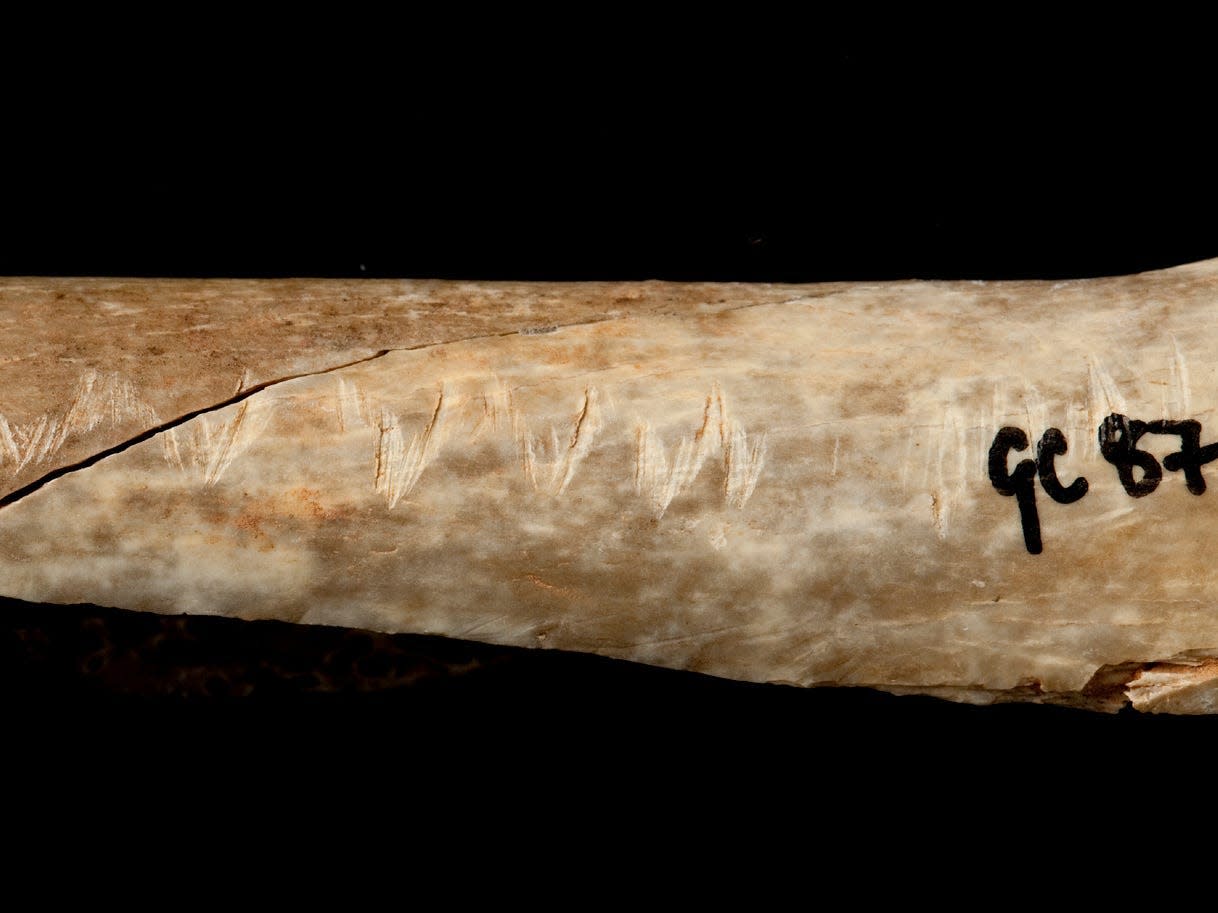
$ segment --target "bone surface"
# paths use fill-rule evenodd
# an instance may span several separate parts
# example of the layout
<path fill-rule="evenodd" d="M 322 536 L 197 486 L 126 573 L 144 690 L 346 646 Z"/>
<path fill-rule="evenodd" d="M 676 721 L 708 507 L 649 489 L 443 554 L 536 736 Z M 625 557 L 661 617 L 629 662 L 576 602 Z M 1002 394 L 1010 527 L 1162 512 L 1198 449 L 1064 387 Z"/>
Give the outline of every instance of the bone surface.
<path fill-rule="evenodd" d="M 1019 699 L 1193 713 L 1218 710 L 1218 563 L 1212 560 L 1218 472 L 1218 371 L 1209 355 L 1218 341 L 1218 261 L 1140 275 L 1087 281 L 778 285 L 274 281 L 6 280 L 0 283 L 0 473 L 0 593 L 27 600 L 328 624 L 590 652 L 750 681 L 871 686 L 972 701 Z"/>

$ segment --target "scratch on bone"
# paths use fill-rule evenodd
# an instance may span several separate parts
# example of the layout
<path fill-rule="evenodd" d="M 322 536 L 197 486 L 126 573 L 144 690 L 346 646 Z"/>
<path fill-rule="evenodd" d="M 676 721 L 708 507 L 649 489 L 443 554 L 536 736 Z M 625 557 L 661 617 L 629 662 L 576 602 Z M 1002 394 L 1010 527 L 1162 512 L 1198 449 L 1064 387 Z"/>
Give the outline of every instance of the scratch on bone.
<path fill-rule="evenodd" d="M 647 497 L 657 518 L 662 517 L 673 500 L 691 487 L 702 467 L 715 448 L 719 448 L 724 474 L 724 502 L 741 509 L 752 495 L 763 468 L 766 454 L 766 435 L 751 437 L 740 423 L 729 419 L 725 397 L 717 382 L 706 399 L 701 427 L 691 436 L 684 436 L 677 445 L 670 462 L 665 448 L 649 424 L 642 423 L 636 431 L 635 489 L 637 494 Z"/>
<path fill-rule="evenodd" d="M 248 368 L 243 368 L 234 391 L 234 396 L 239 395 L 242 391 L 248 387 L 252 379 Z"/>
<path fill-rule="evenodd" d="M 162 454 L 166 461 L 182 470 L 192 472 L 206 487 L 214 486 L 238 456 L 246 452 L 265 428 L 270 419 L 273 407 L 270 401 L 247 399 L 241 401 L 235 413 L 226 420 L 218 421 L 212 416 L 201 416 L 185 429 L 186 434 L 180 437 L 176 428 L 167 429 L 162 438 Z"/>
<path fill-rule="evenodd" d="M 724 446 L 723 461 L 725 476 L 725 501 L 736 508 L 743 508 L 752 495 L 760 476 L 766 453 L 766 434 L 756 437 L 750 442 L 748 433 L 737 423 L 733 423 Z"/>
<path fill-rule="evenodd" d="M 512 391 L 499 377 L 494 377 L 494 389 L 487 389 L 479 397 L 481 408 L 476 425 L 471 434 L 471 438 L 475 440 L 482 436 L 486 431 L 499 432 L 506 416 L 516 419 L 512 411 Z"/>
<path fill-rule="evenodd" d="M 1191 387 L 1189 377 L 1188 367 L 1176 336 L 1173 333 L 1171 337 L 1173 349 L 1172 376 L 1174 390 L 1178 395 L 1178 406 L 1181 412 L 1178 418 L 1190 418 L 1192 413 L 1191 400 Z"/>
<path fill-rule="evenodd" d="M 1125 400 L 1108 371 L 1102 366 L 1094 355 L 1089 355 L 1087 359 L 1088 375 L 1088 392 L 1086 409 L 1090 431 L 1086 436 L 1087 443 L 1085 454 L 1090 457 L 1098 456 L 1100 452 L 1098 440 L 1095 432 L 1110 413 L 1127 413 Z"/>
<path fill-rule="evenodd" d="M 968 464 L 966 423 L 959 409 L 953 405 L 948 405 L 944 410 L 936 441 L 937 449 L 934 478 L 930 498 L 932 524 L 939 539 L 946 540 L 949 521 L 954 509 L 967 494 L 968 478 Z"/>
<path fill-rule="evenodd" d="M 914 453 L 917 442 L 914 434 L 908 434 L 906 440 L 905 456 L 901 462 L 900 480 L 903 488 L 907 489 L 909 484 L 909 471 L 914 459 Z"/>
<path fill-rule="evenodd" d="M 1129 413 L 1126 401 L 1109 373 L 1093 355 L 1088 360 L 1089 368 L 1088 380 L 1091 418 L 1091 428 L 1099 428 L 1108 415 L 1114 413 Z M 1100 448 L 1094 435 L 1090 435 L 1092 453 L 1098 454 Z"/>
<path fill-rule="evenodd" d="M 386 500 L 391 509 L 416 486 L 423 472 L 434 459 L 442 442 L 441 437 L 445 406 L 445 391 L 441 386 L 430 418 L 422 431 L 412 436 L 409 446 L 406 445 L 399 417 L 384 406 L 380 411 L 376 449 L 375 488 Z"/>
<path fill-rule="evenodd" d="M 597 413 L 597 403 L 598 395 L 596 389 L 590 387 L 585 390 L 583 405 L 574 427 L 571 440 L 563 457 L 556 494 L 564 493 L 571 481 L 577 468 L 590 451 L 596 434 L 600 427 L 599 415 Z"/>
<path fill-rule="evenodd" d="M 0 413 L 0 447 L 6 459 L 16 464 L 21 462 L 21 453 L 15 440 L 12 431 L 6 418 Z"/>
<path fill-rule="evenodd" d="M 200 427 L 209 437 L 208 446 L 204 451 L 208 459 L 204 475 L 205 485 L 214 485 L 224 471 L 229 466 L 237 451 L 236 445 L 249 410 L 249 400 L 245 400 L 240 405 L 235 416 L 230 420 L 221 424 L 213 439 L 210 434 L 211 430 L 210 425 L 206 418 L 200 420 Z"/>
<path fill-rule="evenodd" d="M 148 426 L 135 435 L 94 453 L 74 463 L 57 467 L 23 486 L 0 497 L 0 510 L 32 495 L 53 480 L 88 469 L 137 445 L 161 437 L 163 457 L 181 470 L 186 468 L 187 459 L 183 457 L 183 449 L 193 466 L 208 465 L 211 457 L 200 459 L 207 447 L 206 435 L 201 433 L 196 420 L 203 419 L 247 400 L 264 390 L 302 378 L 334 373 L 343 369 L 384 357 L 391 350 L 381 350 L 369 356 L 320 370 L 263 381 L 247 388 L 225 401 L 190 411 L 167 421 L 161 421 L 152 408 L 135 397 L 130 384 L 113 374 L 111 379 L 119 388 L 121 407 L 113 404 L 109 412 L 113 416 L 121 415 L 124 410 L 144 419 Z M 250 411 L 259 419 L 253 422 L 243 421 L 237 448 L 230 448 L 230 460 L 251 443 L 269 419 L 272 408 L 256 404 Z M 0 428 L 0 454 L 6 453 L 10 441 L 15 450 L 20 450 L 21 430 L 9 427 L 8 442 L 4 441 L 4 431 Z M 191 436 L 186 443 L 191 446 L 184 448 L 176 429 L 189 426 Z M 105 416 L 99 410 L 92 414 L 98 422 Z M 1 414 L 0 421 L 8 424 Z"/>
<path fill-rule="evenodd" d="M 335 377 L 337 384 L 337 390 L 335 396 L 335 408 L 340 432 L 345 433 L 349 430 L 370 426 L 372 422 L 372 412 L 366 392 L 358 382 L 350 382 L 340 374 Z"/>
<path fill-rule="evenodd" d="M 6 416 L 0 414 L 0 461 L 13 464 L 13 472 L 19 472 L 27 466 L 44 462 L 58 452 L 71 437 L 91 431 L 106 420 L 114 427 L 128 420 L 149 423 L 159 422 L 155 410 L 137 397 L 130 382 L 116 373 L 100 375 L 94 370 L 81 375 L 66 409 L 59 413 L 45 413 L 27 424 L 10 424 Z"/>
<path fill-rule="evenodd" d="M 1049 410 L 1047 404 L 1037 388 L 1029 384 L 1024 395 L 1025 413 L 1027 418 L 1029 435 L 1037 438 L 1051 424 L 1048 419 Z"/>
<path fill-rule="evenodd" d="M 551 494 L 558 495 L 565 493 L 581 464 L 591 451 L 597 436 L 604 424 L 603 410 L 600 393 L 596 387 L 586 387 L 580 408 L 573 421 L 569 439 L 564 443 L 557 428 L 551 424 L 548 443 L 532 434 L 527 423 L 516 409 L 509 392 L 507 396 L 507 408 L 511 416 L 521 468 L 535 489 L 548 488 Z M 542 467 L 548 467 L 549 479 L 540 476 Z"/>
<path fill-rule="evenodd" d="M 508 330 L 384 349 L 348 362 L 310 371 L 278 377 L 249 385 L 225 401 L 192 410 L 167 421 L 160 420 L 152 409 L 141 404 L 148 414 L 148 426 L 138 433 L 72 464 L 55 468 L 35 480 L 0 498 L 0 509 L 31 495 L 53 480 L 86 469 L 154 437 L 168 436 L 177 429 L 205 415 L 217 412 L 265 390 L 297 379 L 336 373 L 346 368 L 380 359 L 393 352 L 424 351 L 457 344 L 491 340 L 517 335 L 517 330 Z M 25 458 L 22 429 L 11 424 L 0 413 L 0 456 L 18 464 Z M 183 467 L 182 442 L 176 439 L 161 442 L 165 459 L 176 466 Z M 554 328 L 558 330 L 618 321 L 623 318 L 617 313 L 606 316 L 563 324 Z M 722 309 L 726 312 L 774 305 L 774 302 L 756 302 Z M 781 304 L 797 303 L 819 297 L 819 295 L 803 295 Z"/>

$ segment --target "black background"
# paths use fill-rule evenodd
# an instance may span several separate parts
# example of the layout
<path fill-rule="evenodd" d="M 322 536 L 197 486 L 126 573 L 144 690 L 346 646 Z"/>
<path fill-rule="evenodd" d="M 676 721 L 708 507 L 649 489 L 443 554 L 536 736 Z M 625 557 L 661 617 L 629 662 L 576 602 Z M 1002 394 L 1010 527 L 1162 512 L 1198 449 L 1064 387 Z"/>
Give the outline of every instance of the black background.
<path fill-rule="evenodd" d="M 713 29 L 586 21 L 559 37 L 517 21 L 393 26 L 368 20 L 312 23 L 305 30 L 252 31 L 233 23 L 194 23 L 187 32 L 96 41 L 85 30 L 68 42 L 25 31 L 34 48 L 6 59 L 0 275 L 291 276 L 720 280 L 801 282 L 919 278 L 1056 278 L 1128 273 L 1218 256 L 1209 53 L 1181 44 L 1191 29 L 1141 30 L 1119 44 L 1086 36 L 935 38 L 877 40 L 870 32 L 718 21 Z M 110 756 L 260 768 L 265 753 L 299 762 L 266 766 L 269 777 L 345 763 L 407 765 L 459 757 L 492 781 L 504 770 L 606 769 L 681 793 L 697 768 L 733 781 L 742 758 L 789 777 L 855 777 L 875 769 L 890 793 L 916 795 L 929 768 L 967 778 L 1000 767 L 1037 786 L 1059 781 L 1062 766 L 1087 784 L 1119 758 L 1154 758 L 1156 744 L 1186 758 L 1215 733 L 1210 721 L 1105 718 L 1045 707 L 974 708 L 860 692 L 808 692 L 731 684 L 587 660 L 523 658 L 484 679 L 416 694 L 281 695 L 261 701 L 166 701 L 79 689 L 69 669 L 50 690 L 18 680 L 9 712 L 25 726 L 22 744 L 56 744 L 55 758 Z"/>

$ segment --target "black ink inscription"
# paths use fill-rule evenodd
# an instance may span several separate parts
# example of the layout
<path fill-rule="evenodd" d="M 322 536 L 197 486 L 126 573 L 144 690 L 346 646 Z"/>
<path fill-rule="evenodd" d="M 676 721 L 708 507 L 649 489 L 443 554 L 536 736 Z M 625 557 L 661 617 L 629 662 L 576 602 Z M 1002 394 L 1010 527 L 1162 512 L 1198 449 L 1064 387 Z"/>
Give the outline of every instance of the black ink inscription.
<path fill-rule="evenodd" d="M 1002 495 L 1015 497 L 1018 505 L 1026 548 L 1030 554 L 1039 554 L 1043 550 L 1039 518 L 1035 502 L 1034 480 L 1037 474 L 1037 464 L 1029 459 L 1021 460 L 1010 474 L 1006 467 L 1008 455 L 1011 450 L 1021 452 L 1027 449 L 1029 444 L 1027 436 L 1023 430 L 1008 426 L 999 430 L 989 451 L 989 477 L 995 489 Z"/>
<path fill-rule="evenodd" d="M 1200 446 L 1201 424 L 1195 420 L 1160 420 L 1144 422 L 1115 413 L 1106 418 L 1099 430 L 1099 440 L 1103 457 L 1118 468 L 1118 475 L 1127 493 L 1133 497 L 1143 497 L 1155 491 L 1162 477 L 1162 467 L 1172 472 L 1183 472 L 1188 490 L 1195 495 L 1203 494 L 1207 487 L 1201 467 L 1218 458 L 1218 444 Z M 1137 442 L 1146 434 L 1179 436 L 1181 442 L 1179 450 L 1165 457 L 1161 468 L 1157 460 L 1152 455 L 1137 449 Z M 1132 471 L 1135 465 L 1143 470 L 1143 479 L 1135 481 Z"/>
<path fill-rule="evenodd" d="M 1155 456 L 1137 449 L 1138 440 L 1147 432 L 1147 423 L 1137 420 L 1131 420 L 1127 416 L 1114 413 L 1106 418 L 1098 430 L 1098 435 L 1101 453 L 1105 460 L 1117 467 L 1119 479 L 1126 492 L 1132 497 L 1139 498 L 1147 496 L 1156 490 L 1162 478 L 1162 470 Z M 1142 470 L 1142 479 L 1134 479 L 1133 470 L 1136 466 Z"/>
<path fill-rule="evenodd" d="M 1041 484 L 1045 491 L 1055 502 L 1065 504 L 1074 503 L 1083 497 L 1089 490 L 1088 480 L 1079 476 L 1068 486 L 1062 486 L 1057 476 L 1054 461 L 1056 456 L 1065 454 L 1068 446 L 1064 435 L 1058 428 L 1050 428 L 1044 432 L 1037 446 L 1037 463 Z"/>
<path fill-rule="evenodd" d="M 1162 465 L 1169 471 L 1180 471 L 1184 473 L 1188 490 L 1195 495 L 1202 495 L 1206 490 L 1206 482 L 1201 471 L 1202 466 L 1218 458 L 1218 444 L 1200 445 L 1201 424 L 1195 420 L 1168 421 L 1164 420 L 1147 423 L 1148 433 L 1179 436 L 1181 441 L 1180 450 L 1165 457 Z"/>
<path fill-rule="evenodd" d="M 1218 459 L 1218 443 L 1200 445 L 1201 423 L 1193 419 L 1141 421 L 1116 412 L 1104 419 L 1097 432 L 1101 455 L 1116 468 L 1121 485 L 1130 497 L 1143 498 L 1155 492 L 1163 479 L 1163 470 L 1183 473 L 1188 491 L 1195 495 L 1202 495 L 1208 488 L 1201 467 Z M 989 477 L 995 489 L 1003 496 L 1016 496 L 1027 550 L 1038 555 L 1043 549 L 1033 478 L 1038 475 L 1043 489 L 1052 500 L 1064 504 L 1074 503 L 1088 494 L 1089 482 L 1081 476 L 1065 487 L 1057 477 L 1055 457 L 1066 454 L 1068 445 L 1064 434 L 1057 428 L 1046 429 L 1037 445 L 1035 461 L 1024 459 L 1008 474 L 1006 467 L 1009 451 L 1025 451 L 1029 443 L 1026 433 L 1019 428 L 1005 427 L 997 433 L 989 453 Z M 1152 453 L 1139 449 L 1139 443 L 1147 435 L 1177 436 L 1180 440 L 1180 449 L 1164 457 L 1162 465 Z"/>

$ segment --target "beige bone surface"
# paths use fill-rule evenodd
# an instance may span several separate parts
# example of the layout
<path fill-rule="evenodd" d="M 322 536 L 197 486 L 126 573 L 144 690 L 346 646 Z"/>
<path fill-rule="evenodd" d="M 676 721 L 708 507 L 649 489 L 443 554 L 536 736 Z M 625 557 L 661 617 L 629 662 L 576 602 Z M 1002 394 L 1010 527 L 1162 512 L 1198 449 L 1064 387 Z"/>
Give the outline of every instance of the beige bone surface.
<path fill-rule="evenodd" d="M 875 686 L 969 700 L 1024 699 L 1212 713 L 1218 696 L 1218 491 L 1190 494 L 1180 472 L 1167 471 L 1154 494 L 1132 499 L 1101 452 L 1096 431 L 1107 415 L 1200 421 L 1203 445 L 1218 439 L 1218 262 L 1135 276 L 1071 282 L 834 284 L 828 286 L 284 281 L 0 280 L 0 468 L 9 502 L 0 509 L 0 594 L 31 600 L 332 624 L 592 652 L 745 680 Z M 1006 426 L 1021 428 L 1033 444 L 1055 426 L 1070 444 L 1055 466 L 1063 484 L 1084 475 L 1091 488 L 1079 502 L 1059 505 L 1035 489 L 1045 551 L 1027 552 L 1014 498 L 999 495 L 986 472 L 991 441 Z M 1141 442 L 1161 463 L 1180 441 L 1161 434 Z"/>

